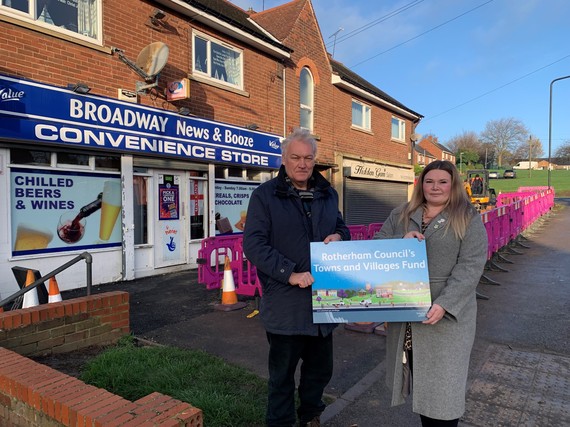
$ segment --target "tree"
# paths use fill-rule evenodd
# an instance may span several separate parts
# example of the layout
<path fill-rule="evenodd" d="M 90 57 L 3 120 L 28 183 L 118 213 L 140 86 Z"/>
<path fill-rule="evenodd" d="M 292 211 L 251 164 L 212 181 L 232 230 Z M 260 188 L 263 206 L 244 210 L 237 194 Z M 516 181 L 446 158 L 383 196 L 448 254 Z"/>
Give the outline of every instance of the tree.
<path fill-rule="evenodd" d="M 487 122 L 485 130 L 481 134 L 481 140 L 486 144 L 492 147 L 497 158 L 499 168 L 504 160 L 508 161 L 512 159 L 512 155 L 518 145 L 527 141 L 529 133 L 524 124 L 518 120 L 513 118 L 506 118 Z"/>
<path fill-rule="evenodd" d="M 513 158 L 520 160 L 529 160 L 529 149 L 530 151 L 530 161 L 543 157 L 544 153 L 542 142 L 537 138 L 531 135 L 526 142 L 520 143 L 513 154 Z"/>
<path fill-rule="evenodd" d="M 562 145 L 557 148 L 555 152 L 554 157 L 561 158 L 570 159 L 570 140 L 566 140 Z"/>
<path fill-rule="evenodd" d="M 448 141 L 446 145 L 451 151 L 457 153 L 469 151 L 472 152 L 479 152 L 482 145 L 476 133 L 471 131 L 467 131 L 459 135 L 455 136 Z"/>

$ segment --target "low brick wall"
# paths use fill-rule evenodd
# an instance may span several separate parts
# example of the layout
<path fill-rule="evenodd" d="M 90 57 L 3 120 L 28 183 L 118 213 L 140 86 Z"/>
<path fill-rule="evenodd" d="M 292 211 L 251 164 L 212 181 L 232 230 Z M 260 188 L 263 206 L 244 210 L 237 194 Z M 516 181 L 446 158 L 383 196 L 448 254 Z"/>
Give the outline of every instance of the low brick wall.
<path fill-rule="evenodd" d="M 129 295 L 125 292 L 109 292 L 81 298 L 0 313 L 0 425 L 49 427 L 56 426 L 79 426 L 94 427 L 121 426 L 183 426 L 202 427 L 202 411 L 188 404 L 159 393 L 153 393 L 135 402 L 129 401 L 100 388 L 88 385 L 77 379 L 31 360 L 27 356 L 67 352 L 90 346 L 116 343 L 119 338 L 129 333 Z"/>
<path fill-rule="evenodd" d="M 0 313 L 0 346 L 12 350 L 22 355 L 33 356 L 68 352 L 95 345 L 106 345 L 116 343 L 118 339 L 130 332 L 129 319 L 129 293 L 117 291 L 88 296 L 49 304 L 43 304 L 31 308 L 8 311 Z"/>

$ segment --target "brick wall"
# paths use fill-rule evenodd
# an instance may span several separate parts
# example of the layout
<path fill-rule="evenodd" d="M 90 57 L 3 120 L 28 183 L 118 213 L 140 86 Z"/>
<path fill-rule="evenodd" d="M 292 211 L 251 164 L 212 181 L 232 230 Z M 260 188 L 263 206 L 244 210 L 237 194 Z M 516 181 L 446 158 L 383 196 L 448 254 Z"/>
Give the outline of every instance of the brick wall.
<path fill-rule="evenodd" d="M 30 308 L 0 313 L 0 425 L 49 427 L 54 426 L 81 426 L 98 427 L 122 425 L 143 426 L 202 426 L 202 411 L 188 404 L 159 393 L 153 393 L 135 402 L 129 401 L 102 389 L 88 385 L 77 379 L 35 362 L 24 356 L 67 352 L 94 345 L 105 345 L 114 343 L 122 336 L 129 333 L 129 295 L 125 292 L 109 292 Z"/>
<path fill-rule="evenodd" d="M 105 345 L 114 343 L 121 337 L 129 333 L 129 295 L 125 292 L 111 292 L 42 305 L 25 309 L 8 311 L 0 314 L 0 346 L 26 356 L 31 356 L 55 353 L 63 353 L 95 345 Z"/>

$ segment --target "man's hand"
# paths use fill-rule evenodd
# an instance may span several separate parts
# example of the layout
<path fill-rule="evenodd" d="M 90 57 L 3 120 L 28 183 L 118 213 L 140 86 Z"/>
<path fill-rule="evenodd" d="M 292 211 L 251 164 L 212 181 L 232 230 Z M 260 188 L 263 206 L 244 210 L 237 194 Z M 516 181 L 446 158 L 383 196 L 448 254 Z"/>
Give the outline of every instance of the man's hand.
<path fill-rule="evenodd" d="M 342 238 L 340 234 L 338 233 L 334 233 L 329 235 L 324 239 L 323 243 L 328 244 L 329 242 L 338 241 L 342 241 Z"/>
<path fill-rule="evenodd" d="M 304 272 L 300 273 L 292 273 L 289 279 L 289 283 L 294 286 L 298 286 L 302 288 L 305 288 L 312 285 L 314 283 L 314 279 L 310 272 Z"/>

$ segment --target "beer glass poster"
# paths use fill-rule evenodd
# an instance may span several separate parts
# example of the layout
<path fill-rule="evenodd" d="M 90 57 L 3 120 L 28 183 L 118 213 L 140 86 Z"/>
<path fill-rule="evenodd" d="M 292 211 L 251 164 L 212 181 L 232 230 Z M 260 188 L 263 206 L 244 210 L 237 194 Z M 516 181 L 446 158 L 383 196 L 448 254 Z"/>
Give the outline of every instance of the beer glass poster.
<path fill-rule="evenodd" d="M 122 199 L 121 182 L 119 175 L 53 171 L 42 171 L 20 168 L 11 168 L 11 219 L 12 255 L 14 256 L 120 246 L 122 237 L 119 217 Z"/>
<path fill-rule="evenodd" d="M 323 243 L 317 242 L 311 243 L 311 272 L 315 280 L 312 286 L 312 299 L 313 319 L 314 323 L 384 322 L 423 321 L 431 304 L 431 300 L 425 243 L 416 239 L 390 239 L 388 240 L 369 240 Z"/>

